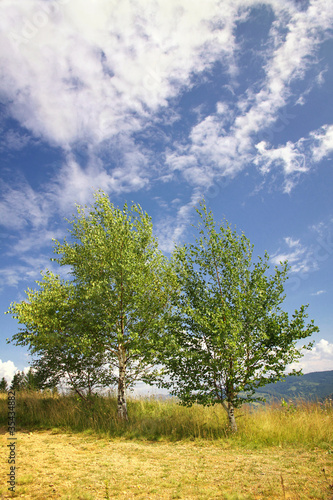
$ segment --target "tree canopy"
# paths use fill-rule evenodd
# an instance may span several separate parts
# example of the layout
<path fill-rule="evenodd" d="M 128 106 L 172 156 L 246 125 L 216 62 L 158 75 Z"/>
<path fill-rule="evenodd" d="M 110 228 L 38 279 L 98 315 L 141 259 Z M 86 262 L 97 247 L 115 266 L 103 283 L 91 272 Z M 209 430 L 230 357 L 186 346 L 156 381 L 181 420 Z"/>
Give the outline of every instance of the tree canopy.
<path fill-rule="evenodd" d="M 288 262 L 270 269 L 268 253 L 253 262 L 253 246 L 244 234 L 238 235 L 226 221 L 218 227 L 203 201 L 197 211 L 199 216 L 198 235 L 195 244 L 176 247 L 170 260 L 159 251 L 157 239 L 153 235 L 152 220 L 138 204 L 117 209 L 105 194 L 100 191 L 95 194 L 95 202 L 90 208 L 77 205 L 77 212 L 69 222 L 69 237 L 62 242 L 54 240 L 56 257 L 51 259 L 70 272 L 65 278 L 46 270 L 36 290 L 26 290 L 27 300 L 11 304 L 9 311 L 23 326 L 11 340 L 18 345 L 27 345 L 36 358 L 33 365 L 39 381 L 45 387 L 54 386 L 65 377 L 76 392 L 84 398 L 99 388 L 118 386 L 118 417 L 127 421 L 126 390 L 140 380 L 166 387 L 185 404 L 222 404 L 228 415 L 231 428 L 237 430 L 233 408 L 259 398 L 255 390 L 269 383 L 283 379 L 288 365 L 301 357 L 303 348 L 310 350 L 312 343 L 299 347 L 298 342 L 319 330 L 312 321 L 306 325 L 306 306 L 302 306 L 291 316 L 281 308 L 285 298 L 284 284 L 288 277 Z M 162 376 L 157 369 L 159 363 L 163 365 Z"/>
<path fill-rule="evenodd" d="M 171 304 L 171 296 L 176 286 L 175 274 L 170 263 L 159 250 L 156 239 L 153 235 L 151 218 L 136 204 L 129 208 L 126 203 L 122 210 L 114 206 L 103 192 L 96 192 L 94 205 L 90 208 L 77 205 L 77 213 L 70 222 L 70 237 L 63 242 L 55 241 L 55 261 L 62 266 L 70 266 L 70 280 L 63 280 L 49 272 L 45 274 L 43 282 L 39 282 L 40 290 L 27 292 L 29 301 L 11 305 L 10 312 L 27 328 L 14 336 L 14 342 L 28 344 L 32 351 L 40 355 L 40 363 L 51 373 L 56 366 L 69 366 L 71 374 L 81 375 L 89 365 L 96 368 L 96 363 L 102 369 L 104 363 L 110 368 L 114 381 L 118 387 L 118 416 L 127 420 L 125 390 L 138 380 L 151 381 L 154 376 L 153 369 L 156 363 L 156 355 L 152 338 L 164 329 L 165 315 Z"/>
<path fill-rule="evenodd" d="M 312 322 L 305 327 L 306 306 L 301 306 L 291 317 L 280 308 L 284 300 L 284 283 L 287 278 L 288 266 L 286 262 L 275 268 L 273 273 L 269 273 L 269 259 L 268 254 L 252 263 L 253 247 L 243 233 L 240 237 L 227 223 L 217 228 L 212 213 L 207 211 L 206 204 L 202 203 L 197 211 L 199 215 L 199 235 L 195 244 L 180 246 L 175 249 L 174 255 L 180 292 L 174 305 L 175 311 L 169 325 L 169 336 L 165 338 L 160 360 L 165 366 L 164 377 L 160 385 L 168 388 L 185 404 L 196 402 L 203 404 L 221 403 L 227 412 L 232 430 L 237 430 L 233 409 L 245 401 L 249 402 L 258 399 L 255 393 L 257 388 L 284 378 L 287 365 L 302 357 L 302 348 L 297 348 L 297 342 L 309 336 L 318 329 Z M 310 343 L 304 348 L 312 348 Z"/>
<path fill-rule="evenodd" d="M 61 382 L 65 382 L 82 397 L 85 398 L 85 393 L 92 394 L 95 387 L 105 387 L 115 381 L 106 365 L 105 355 L 94 349 L 89 329 L 84 327 L 80 310 L 81 305 L 74 284 L 67 280 L 61 279 L 59 275 L 54 275 L 50 270 L 43 274 L 43 281 L 35 281 L 39 288 L 35 290 L 27 289 L 26 294 L 26 300 L 11 305 L 9 311 L 24 326 L 11 340 L 18 345 L 27 345 L 33 357 L 33 367 L 38 376 L 41 387 L 47 388 L 54 387 Z"/>

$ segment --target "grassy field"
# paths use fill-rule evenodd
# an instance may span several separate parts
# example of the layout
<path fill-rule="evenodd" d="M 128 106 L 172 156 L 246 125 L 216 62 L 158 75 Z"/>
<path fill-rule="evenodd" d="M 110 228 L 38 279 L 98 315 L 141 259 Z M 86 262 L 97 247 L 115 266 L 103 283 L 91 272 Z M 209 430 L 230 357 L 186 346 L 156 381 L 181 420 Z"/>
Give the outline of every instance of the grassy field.
<path fill-rule="evenodd" d="M 129 400 L 130 423 L 124 425 L 116 420 L 116 401 L 112 398 L 97 398 L 89 408 L 73 397 L 56 397 L 32 394 L 17 394 L 16 425 L 16 446 L 17 474 L 15 495 L 7 491 L 6 479 L 1 483 L 0 498 L 51 499 L 182 499 L 333 499 L 333 410 L 331 404 L 270 405 L 256 409 L 240 408 L 237 413 L 239 431 L 236 436 L 229 433 L 224 412 L 220 407 L 203 408 L 197 405 L 191 408 L 180 407 L 173 401 L 147 400 Z M 1 446 L 1 477 L 5 478 L 9 471 L 7 441 L 7 401 L 4 395 L 0 400 Z"/>

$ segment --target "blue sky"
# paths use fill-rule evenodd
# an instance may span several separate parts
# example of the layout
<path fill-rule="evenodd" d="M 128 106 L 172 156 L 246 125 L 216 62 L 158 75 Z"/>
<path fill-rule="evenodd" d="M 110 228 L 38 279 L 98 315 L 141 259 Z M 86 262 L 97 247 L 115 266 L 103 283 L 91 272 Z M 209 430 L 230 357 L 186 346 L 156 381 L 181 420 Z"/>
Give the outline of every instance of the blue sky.
<path fill-rule="evenodd" d="M 0 220 L 2 237 L 0 279 L 1 311 L 7 310 L 10 302 L 22 300 L 27 287 L 34 287 L 42 269 L 58 270 L 49 260 L 52 255 L 52 238 L 63 239 L 68 226 L 64 219 L 75 212 L 74 203 L 91 204 L 93 190 L 104 189 L 114 204 L 122 206 L 125 201 L 139 203 L 151 216 L 162 250 L 170 253 L 175 243 L 193 241 L 194 206 L 203 196 L 218 221 L 225 217 L 255 244 L 254 255 L 262 255 L 267 250 L 274 265 L 287 258 L 291 266 L 285 309 L 291 313 L 302 304 L 310 304 L 308 313 L 321 330 L 314 337 L 315 347 L 300 363 L 305 372 L 333 369 L 333 206 L 332 201 L 333 111 L 333 41 L 332 37 L 333 3 L 326 0 L 205 0 L 121 0 L 94 0 L 31 0 L 22 2 L 3 0 L 0 5 L 0 117 L 1 185 Z M 28 366 L 29 357 L 25 349 L 6 344 L 6 338 L 17 332 L 17 322 L 2 314 L 0 375 L 10 379 L 16 370 Z"/>

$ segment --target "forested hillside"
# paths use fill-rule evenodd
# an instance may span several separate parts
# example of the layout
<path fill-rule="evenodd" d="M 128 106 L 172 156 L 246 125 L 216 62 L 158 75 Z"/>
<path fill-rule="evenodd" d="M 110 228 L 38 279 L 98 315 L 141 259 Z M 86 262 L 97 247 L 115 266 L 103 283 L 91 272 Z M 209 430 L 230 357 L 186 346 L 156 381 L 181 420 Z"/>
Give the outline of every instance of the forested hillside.
<path fill-rule="evenodd" d="M 257 390 L 257 393 L 263 396 L 268 400 L 276 398 L 280 399 L 282 398 L 287 399 L 300 397 L 306 399 L 313 400 L 317 399 L 321 400 L 333 395 L 333 370 L 329 371 L 317 372 L 310 373 L 300 376 L 293 376 L 287 377 L 285 381 L 269 384 L 266 386 Z"/>

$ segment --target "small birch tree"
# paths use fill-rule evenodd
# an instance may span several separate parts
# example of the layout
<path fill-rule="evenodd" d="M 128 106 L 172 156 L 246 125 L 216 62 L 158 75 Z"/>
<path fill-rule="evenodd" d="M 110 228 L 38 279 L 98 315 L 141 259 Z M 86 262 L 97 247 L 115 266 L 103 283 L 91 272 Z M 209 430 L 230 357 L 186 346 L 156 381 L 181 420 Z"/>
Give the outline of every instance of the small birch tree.
<path fill-rule="evenodd" d="M 190 405 L 194 402 L 206 405 L 220 403 L 226 411 L 232 431 L 237 431 L 234 409 L 242 403 L 260 399 L 254 394 L 257 388 L 284 378 L 286 366 L 302 356 L 301 349 L 295 344 L 319 329 L 312 322 L 305 327 L 305 306 L 301 306 L 291 317 L 280 308 L 285 297 L 283 285 L 287 277 L 288 266 L 286 262 L 269 274 L 268 254 L 252 263 L 253 247 L 244 235 L 238 236 L 228 223 L 217 228 L 212 213 L 207 211 L 204 202 L 197 211 L 200 217 L 199 234 L 196 244 L 175 248 L 174 257 L 181 291 L 175 304 L 175 311 L 169 323 L 169 335 L 165 337 L 164 346 L 161 350 L 161 362 L 165 365 L 164 373 L 166 377 L 160 385 L 169 388 L 172 394 L 178 396 L 183 404 Z M 311 343 L 303 347 L 307 349 L 313 347 Z M 294 370 L 290 374 L 301 373 Z"/>

